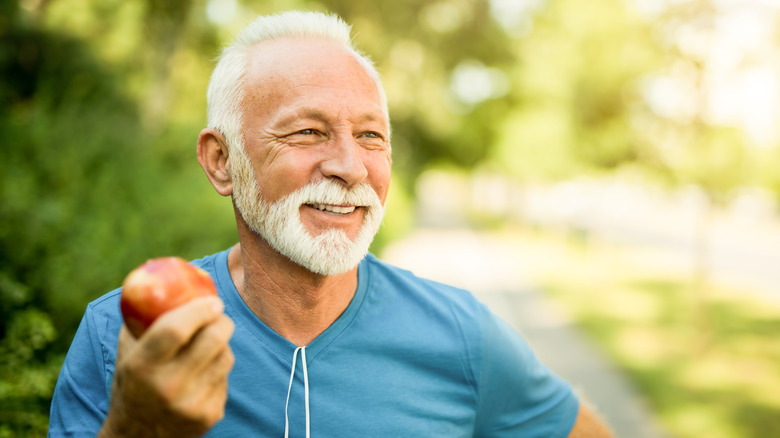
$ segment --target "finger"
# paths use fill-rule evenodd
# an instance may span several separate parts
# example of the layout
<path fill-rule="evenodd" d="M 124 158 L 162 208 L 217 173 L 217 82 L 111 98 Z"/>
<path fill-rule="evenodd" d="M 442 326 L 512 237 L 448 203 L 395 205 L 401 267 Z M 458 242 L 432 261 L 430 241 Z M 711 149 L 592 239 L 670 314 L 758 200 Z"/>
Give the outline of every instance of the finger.
<path fill-rule="evenodd" d="M 194 388 L 194 392 L 200 394 L 199 397 L 206 399 L 225 397 L 227 393 L 228 379 L 229 374 L 235 362 L 235 357 L 229 345 L 219 351 L 208 364 L 192 377 L 192 381 L 198 381 Z"/>
<path fill-rule="evenodd" d="M 177 399 L 172 407 L 174 411 L 178 412 L 183 416 L 188 418 L 209 428 L 223 417 L 228 394 L 228 376 L 234 362 L 234 356 L 229 347 L 225 347 L 201 372 L 187 378 L 188 383 L 184 392 L 181 397 Z"/>
<path fill-rule="evenodd" d="M 230 318 L 223 314 L 214 321 L 205 326 L 193 337 L 191 342 L 180 353 L 178 360 L 188 364 L 187 369 L 194 373 L 200 373 L 206 368 L 212 366 L 212 362 L 224 351 L 229 349 L 229 341 L 233 333 L 235 326 L 233 322 Z"/>
<path fill-rule="evenodd" d="M 200 330 L 221 316 L 225 306 L 218 297 L 200 297 L 192 300 L 162 315 L 155 321 L 138 341 L 138 346 L 141 350 L 145 360 L 155 362 L 166 361 L 178 354 L 180 350 L 186 347 Z"/>
<path fill-rule="evenodd" d="M 216 376 L 227 376 L 232 369 L 235 363 L 235 357 L 231 349 L 228 347 L 217 356 L 213 362 L 212 367 Z M 227 380 L 226 378 L 219 381 L 226 386 L 227 384 Z"/>
<path fill-rule="evenodd" d="M 200 376 L 204 393 L 210 398 L 215 398 L 226 397 L 228 384 L 228 376 L 234 364 L 235 360 L 233 352 L 228 347 L 218 355 L 213 360 Z"/>
<path fill-rule="evenodd" d="M 120 330 L 118 338 L 118 343 L 116 357 L 116 361 L 119 362 L 123 359 L 134 346 L 137 342 L 135 337 L 129 332 L 129 330 L 125 324 L 123 324 Z"/>
<path fill-rule="evenodd" d="M 231 349 L 226 349 L 223 353 L 218 356 L 213 363 L 214 376 L 217 377 L 211 384 L 206 403 L 206 409 L 209 410 L 217 421 L 224 415 L 224 409 L 228 396 L 228 375 L 233 366 L 235 360 Z"/>

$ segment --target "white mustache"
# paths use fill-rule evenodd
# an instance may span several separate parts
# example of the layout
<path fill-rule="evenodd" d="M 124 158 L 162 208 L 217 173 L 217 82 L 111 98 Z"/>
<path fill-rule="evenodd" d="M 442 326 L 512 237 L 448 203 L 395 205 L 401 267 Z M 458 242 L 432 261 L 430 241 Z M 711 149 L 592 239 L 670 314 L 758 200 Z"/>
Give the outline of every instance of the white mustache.
<path fill-rule="evenodd" d="M 325 204 L 341 206 L 372 207 L 379 207 L 381 204 L 377 194 L 367 183 L 363 183 L 351 188 L 346 188 L 340 184 L 330 179 L 325 179 L 317 182 L 308 184 L 291 195 L 296 197 L 300 202 L 300 204 Z"/>

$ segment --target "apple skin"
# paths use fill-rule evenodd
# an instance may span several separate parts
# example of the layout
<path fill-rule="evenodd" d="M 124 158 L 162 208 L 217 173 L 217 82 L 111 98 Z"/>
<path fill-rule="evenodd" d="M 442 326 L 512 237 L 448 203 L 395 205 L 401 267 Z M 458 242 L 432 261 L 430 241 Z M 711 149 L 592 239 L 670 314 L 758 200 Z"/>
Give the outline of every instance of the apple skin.
<path fill-rule="evenodd" d="M 137 338 L 162 314 L 183 304 L 194 298 L 203 296 L 218 295 L 213 281 L 207 272 L 188 263 L 183 259 L 176 257 L 163 257 L 149 260 L 129 273 L 124 281 L 120 302 L 120 307 L 125 323 L 132 334 Z"/>

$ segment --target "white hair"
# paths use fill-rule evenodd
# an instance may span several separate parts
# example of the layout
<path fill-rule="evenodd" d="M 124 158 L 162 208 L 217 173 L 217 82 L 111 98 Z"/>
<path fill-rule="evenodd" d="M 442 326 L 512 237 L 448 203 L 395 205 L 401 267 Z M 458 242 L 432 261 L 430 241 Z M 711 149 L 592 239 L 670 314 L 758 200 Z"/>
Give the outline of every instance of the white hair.
<path fill-rule="evenodd" d="M 241 130 L 243 113 L 241 105 L 245 96 L 244 79 L 248 63 L 248 54 L 250 48 L 263 41 L 293 37 L 309 37 L 329 40 L 341 45 L 353 54 L 369 75 L 376 83 L 386 110 L 387 103 L 378 73 L 370 59 L 355 49 L 350 36 L 351 27 L 336 15 L 301 11 L 290 11 L 272 15 L 260 16 L 243 29 L 222 51 L 210 80 L 207 93 L 207 127 L 218 130 L 225 138 L 230 152 L 229 156 L 243 153 L 243 136 Z"/>

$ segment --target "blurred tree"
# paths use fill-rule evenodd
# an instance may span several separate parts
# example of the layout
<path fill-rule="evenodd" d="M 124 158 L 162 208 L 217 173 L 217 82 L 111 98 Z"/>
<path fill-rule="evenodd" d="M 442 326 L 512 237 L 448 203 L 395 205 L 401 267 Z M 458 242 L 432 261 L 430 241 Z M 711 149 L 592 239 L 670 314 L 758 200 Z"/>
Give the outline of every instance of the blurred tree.
<path fill-rule="evenodd" d="M 699 218 L 695 233 L 692 307 L 696 326 L 695 352 L 706 352 L 712 342 L 709 309 L 709 286 L 710 228 L 712 219 L 718 210 L 728 205 L 739 188 L 760 184 L 762 161 L 766 155 L 748 143 L 745 127 L 733 122 L 720 120 L 715 113 L 719 110 L 714 103 L 715 96 L 724 85 L 718 81 L 723 74 L 723 51 L 729 51 L 728 55 L 737 59 L 736 65 L 747 69 L 756 63 L 755 54 L 745 48 L 723 47 L 723 43 L 732 38 L 724 24 L 728 22 L 730 11 L 710 0 L 691 0 L 669 5 L 662 9 L 655 21 L 657 39 L 666 52 L 665 67 L 652 73 L 647 96 L 653 113 L 638 117 L 645 143 L 653 150 L 654 160 L 644 163 L 644 168 L 674 187 L 694 187 L 701 192 L 701 201 L 697 203 Z"/>
<path fill-rule="evenodd" d="M 497 166 L 524 180 L 556 180 L 589 173 L 628 169 L 648 180 L 659 181 L 670 188 L 697 187 L 702 193 L 700 221 L 695 237 L 694 307 L 699 311 L 700 344 L 706 344 L 707 317 L 704 313 L 706 295 L 709 222 L 714 209 L 726 206 L 737 188 L 755 184 L 773 184 L 769 171 L 779 154 L 748 147 L 743 129 L 717 121 L 712 109 L 715 80 L 724 61 L 720 45 L 731 36 L 724 31 L 724 6 L 710 0 L 693 0 L 652 7 L 655 12 L 640 14 L 635 3 L 622 0 L 599 0 L 587 2 L 568 0 L 551 0 L 538 3 L 529 33 L 518 41 L 517 48 L 519 63 L 513 74 L 518 103 L 502 121 L 503 127 L 491 159 Z M 754 67 L 764 51 L 733 54 L 743 68 Z"/>
<path fill-rule="evenodd" d="M 511 75 L 518 104 L 499 122 L 503 124 L 497 146 L 490 158 L 497 166 L 524 180 L 555 180 L 585 173 L 608 171 L 645 160 L 649 152 L 634 129 L 632 119 L 636 107 L 641 104 L 641 83 L 646 72 L 659 65 L 661 57 L 652 40 L 651 24 L 645 20 L 624 0 L 599 0 L 584 2 L 569 0 L 551 0 L 539 3 L 536 9 L 527 11 L 530 22 L 521 21 L 518 25 L 526 29 L 526 35 L 519 39 L 515 47 L 519 61 Z"/>
<path fill-rule="evenodd" d="M 87 302 L 120 283 L 123 275 L 146 258 L 171 253 L 193 258 L 233 241 L 232 218 L 226 205 L 216 208 L 217 197 L 201 197 L 209 186 L 194 164 L 194 134 L 174 139 L 179 132 L 174 126 L 150 136 L 120 70 L 110 70 L 81 39 L 42 26 L 50 10 L 22 11 L 16 2 L 4 2 L 0 34 L 0 141 L 4 145 L 0 165 L 0 319 L 0 436 L 45 436 L 49 399 L 64 353 Z"/>

